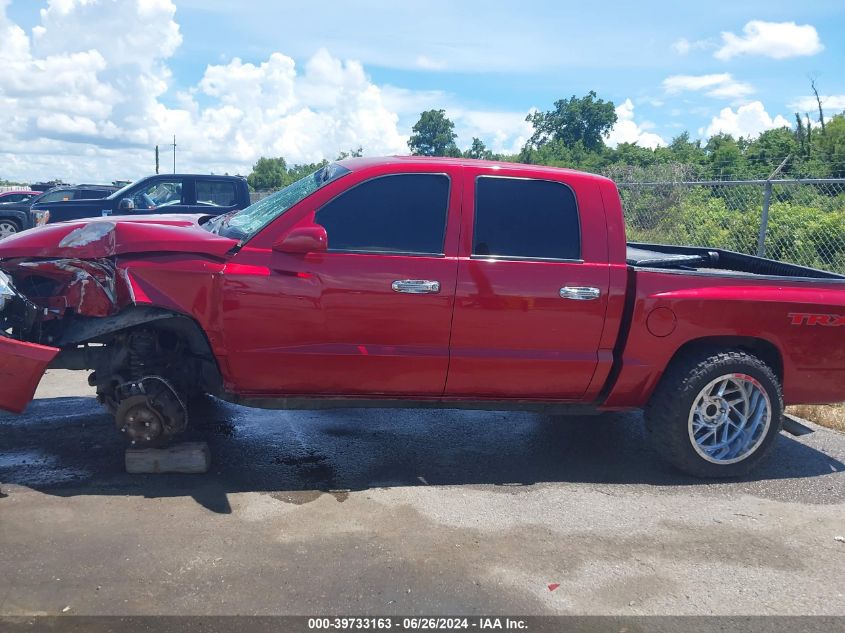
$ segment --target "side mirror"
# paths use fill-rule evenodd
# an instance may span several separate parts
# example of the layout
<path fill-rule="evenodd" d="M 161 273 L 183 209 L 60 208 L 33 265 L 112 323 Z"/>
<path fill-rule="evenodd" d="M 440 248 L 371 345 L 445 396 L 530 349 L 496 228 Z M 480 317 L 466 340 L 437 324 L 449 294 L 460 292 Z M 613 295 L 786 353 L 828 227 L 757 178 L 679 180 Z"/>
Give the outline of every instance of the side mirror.
<path fill-rule="evenodd" d="M 124 198 L 119 201 L 118 208 L 119 211 L 131 211 L 135 209 L 135 205 L 132 198 Z"/>
<path fill-rule="evenodd" d="M 313 252 L 327 251 L 328 243 L 327 233 L 324 227 L 315 224 L 310 226 L 300 227 L 294 229 L 284 237 L 274 246 L 274 250 L 291 254 L 303 254 Z"/>

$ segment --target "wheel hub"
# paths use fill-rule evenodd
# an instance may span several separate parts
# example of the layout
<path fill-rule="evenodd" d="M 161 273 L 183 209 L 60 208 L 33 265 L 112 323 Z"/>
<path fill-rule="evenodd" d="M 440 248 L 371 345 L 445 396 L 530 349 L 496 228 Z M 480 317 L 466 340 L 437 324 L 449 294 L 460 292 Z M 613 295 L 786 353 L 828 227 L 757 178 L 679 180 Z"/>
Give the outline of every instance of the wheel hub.
<path fill-rule="evenodd" d="M 689 417 L 689 437 L 696 452 L 706 460 L 714 463 L 727 464 L 739 462 L 755 452 L 765 437 L 771 423 L 772 407 L 768 394 L 759 382 L 751 376 L 743 374 L 728 374 L 713 380 L 701 390 L 695 399 Z"/>
<path fill-rule="evenodd" d="M 716 427 L 720 426 L 728 421 L 728 414 L 730 410 L 730 405 L 724 398 L 718 397 L 713 397 L 708 395 L 703 398 L 699 408 L 700 418 L 702 423 L 709 427 Z"/>
<path fill-rule="evenodd" d="M 156 441 L 164 432 L 164 419 L 158 411 L 152 407 L 148 398 L 140 395 L 128 398 L 121 402 L 116 415 L 116 422 L 118 429 L 126 435 L 132 444 L 148 444 Z"/>

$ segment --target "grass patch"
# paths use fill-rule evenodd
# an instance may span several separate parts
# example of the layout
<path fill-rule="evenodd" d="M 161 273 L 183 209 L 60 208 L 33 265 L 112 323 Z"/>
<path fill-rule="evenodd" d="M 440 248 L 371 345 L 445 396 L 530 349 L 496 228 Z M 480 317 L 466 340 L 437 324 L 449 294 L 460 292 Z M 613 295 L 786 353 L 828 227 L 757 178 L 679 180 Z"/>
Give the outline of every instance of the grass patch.
<path fill-rule="evenodd" d="M 807 420 L 819 425 L 845 432 L 845 404 L 835 404 L 831 405 L 800 405 L 787 407 L 786 412 Z"/>

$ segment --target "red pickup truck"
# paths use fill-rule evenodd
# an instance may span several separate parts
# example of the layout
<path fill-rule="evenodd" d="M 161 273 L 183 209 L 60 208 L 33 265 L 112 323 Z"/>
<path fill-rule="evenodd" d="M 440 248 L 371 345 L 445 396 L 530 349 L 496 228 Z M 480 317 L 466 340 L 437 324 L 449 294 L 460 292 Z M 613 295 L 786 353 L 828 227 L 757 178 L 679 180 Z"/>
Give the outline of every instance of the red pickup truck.
<path fill-rule="evenodd" d="M 455 159 L 395 157 L 350 159 L 334 163 L 243 210 L 220 216 L 115 217 L 60 223 L 24 232 L 0 242 L 0 407 L 22 411 L 47 367 L 94 370 L 88 380 L 129 440 L 140 444 L 160 442 L 186 429 L 190 399 L 205 393 L 248 406 L 287 408 L 387 406 L 535 410 L 551 412 L 645 408 L 647 427 L 659 454 L 683 470 L 701 476 L 736 476 L 757 463 L 780 431 L 784 404 L 845 400 L 845 276 L 720 250 L 626 243 L 620 198 L 613 181 L 593 175 L 555 168 Z"/>

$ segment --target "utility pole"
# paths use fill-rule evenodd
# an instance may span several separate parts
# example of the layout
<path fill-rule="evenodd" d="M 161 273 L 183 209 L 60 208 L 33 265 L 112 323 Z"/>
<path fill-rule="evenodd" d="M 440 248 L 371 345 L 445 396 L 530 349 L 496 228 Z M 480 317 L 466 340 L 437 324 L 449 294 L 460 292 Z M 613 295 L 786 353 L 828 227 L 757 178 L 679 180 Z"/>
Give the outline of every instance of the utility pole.
<path fill-rule="evenodd" d="M 173 172 L 175 175 L 176 171 L 176 137 L 174 133 L 173 137 L 173 141 L 172 145 L 173 151 Z"/>
<path fill-rule="evenodd" d="M 758 257 L 765 257 L 765 241 L 768 229 L 769 214 L 772 192 L 772 179 L 776 177 L 786 165 L 792 156 L 788 154 L 780 164 L 769 176 L 766 180 L 764 187 L 764 194 L 761 221 L 760 229 L 758 237 L 758 242 L 757 253 Z"/>
<path fill-rule="evenodd" d="M 155 147 L 155 172 L 158 176 L 159 172 L 160 163 L 159 158 L 159 147 L 157 144 Z"/>

